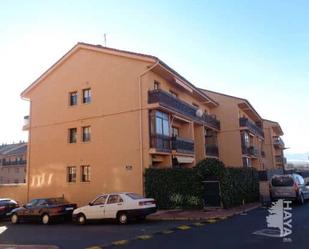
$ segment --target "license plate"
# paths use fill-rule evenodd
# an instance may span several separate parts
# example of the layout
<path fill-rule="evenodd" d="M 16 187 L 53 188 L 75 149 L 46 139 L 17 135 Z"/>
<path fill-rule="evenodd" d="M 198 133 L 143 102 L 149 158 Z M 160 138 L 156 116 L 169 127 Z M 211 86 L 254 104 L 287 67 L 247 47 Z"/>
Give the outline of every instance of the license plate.
<path fill-rule="evenodd" d="M 70 211 L 68 210 L 73 210 L 75 208 L 71 207 L 68 207 L 64 210 Z"/>

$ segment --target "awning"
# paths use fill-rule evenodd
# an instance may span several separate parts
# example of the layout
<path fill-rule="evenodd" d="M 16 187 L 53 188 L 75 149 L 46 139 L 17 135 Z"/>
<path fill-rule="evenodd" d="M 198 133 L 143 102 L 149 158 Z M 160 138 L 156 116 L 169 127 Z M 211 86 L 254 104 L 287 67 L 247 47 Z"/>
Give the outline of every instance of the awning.
<path fill-rule="evenodd" d="M 190 157 L 180 156 L 176 156 L 176 158 L 179 164 L 180 163 L 192 163 L 194 161 L 194 157 Z"/>

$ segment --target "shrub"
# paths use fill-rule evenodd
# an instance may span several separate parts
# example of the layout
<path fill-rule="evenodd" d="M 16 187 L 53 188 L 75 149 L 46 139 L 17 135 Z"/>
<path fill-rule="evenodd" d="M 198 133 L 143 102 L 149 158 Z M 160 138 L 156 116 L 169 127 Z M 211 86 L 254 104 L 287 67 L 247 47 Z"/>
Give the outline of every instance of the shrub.
<path fill-rule="evenodd" d="M 258 174 L 256 170 L 252 168 L 241 168 L 227 167 L 220 161 L 216 159 L 205 159 L 197 163 L 195 167 L 191 169 L 185 168 L 180 168 L 174 169 L 170 168 L 164 169 L 156 169 L 150 168 L 145 171 L 145 182 L 146 196 L 155 198 L 160 209 L 187 208 L 203 208 L 203 200 L 204 186 L 203 181 L 208 180 L 217 180 L 220 182 L 221 194 L 221 199 L 224 207 L 226 208 L 250 202 L 257 201 L 259 197 L 259 185 Z"/>

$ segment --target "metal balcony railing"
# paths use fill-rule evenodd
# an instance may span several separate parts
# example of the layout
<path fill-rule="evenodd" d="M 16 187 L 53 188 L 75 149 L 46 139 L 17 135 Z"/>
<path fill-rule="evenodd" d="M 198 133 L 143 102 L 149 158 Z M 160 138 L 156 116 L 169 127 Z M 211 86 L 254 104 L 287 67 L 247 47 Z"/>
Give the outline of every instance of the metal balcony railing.
<path fill-rule="evenodd" d="M 205 146 L 206 154 L 207 156 L 211 156 L 218 157 L 219 155 L 219 150 L 217 145 L 206 144 Z"/>
<path fill-rule="evenodd" d="M 275 137 L 273 141 L 273 143 L 275 147 L 284 148 L 285 146 L 284 142 L 283 141 L 280 137 Z"/>
<path fill-rule="evenodd" d="M 190 118 L 197 121 L 202 122 L 207 126 L 217 130 L 221 129 L 220 128 L 220 121 L 218 120 L 214 117 L 205 113 L 200 117 L 196 115 L 198 108 L 183 101 L 175 97 L 169 93 L 160 89 L 155 89 L 157 90 L 152 90 L 148 92 L 148 103 L 150 104 L 154 103 L 158 103 L 162 106 L 171 110 L 177 112 Z"/>
<path fill-rule="evenodd" d="M 177 151 L 178 152 L 183 153 L 194 154 L 194 141 L 190 139 L 187 139 L 176 136 L 177 137 L 172 137 L 171 142 L 172 140 L 172 149 Z"/>
<path fill-rule="evenodd" d="M 264 138 L 264 133 L 261 127 L 258 126 L 254 123 L 250 121 L 246 118 L 241 118 L 240 117 L 239 122 L 240 127 L 244 127 L 248 129 L 250 131 L 256 135 L 257 135 Z"/>

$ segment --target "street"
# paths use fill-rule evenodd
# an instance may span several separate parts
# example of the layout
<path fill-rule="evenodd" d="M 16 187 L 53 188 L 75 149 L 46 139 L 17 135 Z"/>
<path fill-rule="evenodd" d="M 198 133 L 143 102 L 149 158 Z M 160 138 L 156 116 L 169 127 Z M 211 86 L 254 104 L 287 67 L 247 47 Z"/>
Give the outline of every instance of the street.
<path fill-rule="evenodd" d="M 306 248 L 309 243 L 309 239 L 308 235 L 309 229 L 309 201 L 303 206 L 293 205 L 292 218 L 292 229 L 293 233 L 288 239 L 270 237 L 253 234 L 259 231 L 267 228 L 266 221 L 267 209 L 261 208 L 251 211 L 246 214 L 237 215 L 223 220 L 218 220 L 214 223 L 202 223 L 191 221 L 154 221 L 148 220 L 144 222 L 134 222 L 128 225 L 121 225 L 111 222 L 103 222 L 80 226 L 69 223 L 44 226 L 40 224 L 26 224 L 12 225 L 8 222 L 2 222 L 0 225 L 0 238 L 1 244 L 30 244 L 55 245 L 62 249 L 83 249 L 89 247 L 106 247 L 119 245 L 123 248 L 154 248 L 168 249 L 191 248 L 260 248 L 266 249 L 283 248 Z"/>

